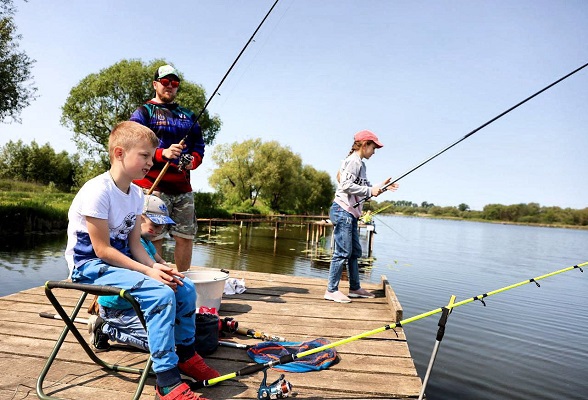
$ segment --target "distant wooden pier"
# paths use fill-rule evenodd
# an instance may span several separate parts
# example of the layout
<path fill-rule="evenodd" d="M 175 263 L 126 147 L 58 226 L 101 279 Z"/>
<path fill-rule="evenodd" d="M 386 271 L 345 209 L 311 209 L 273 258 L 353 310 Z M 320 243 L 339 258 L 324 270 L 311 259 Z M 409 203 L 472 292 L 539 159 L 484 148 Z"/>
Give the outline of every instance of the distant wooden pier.
<path fill-rule="evenodd" d="M 230 270 L 230 277 L 245 279 L 247 291 L 241 295 L 223 296 L 220 313 L 222 317 L 234 317 L 241 328 L 251 328 L 284 337 L 289 341 L 302 341 L 323 337 L 332 342 L 363 333 L 402 319 L 402 307 L 384 276 L 380 285 L 363 283 L 363 287 L 376 293 L 376 299 L 358 299 L 349 304 L 338 304 L 322 299 L 327 281 L 320 279 Z M 298 373 L 285 372 L 286 379 L 291 382 L 297 399 L 417 399 L 422 382 L 417 374 L 403 330 L 399 328 L 394 331 L 390 330 L 336 347 L 340 360 L 328 369 L 316 372 Z M 0 399 L 36 398 L 35 389 L 37 378 L 64 325 L 62 321 L 38 317 L 40 312 L 55 312 L 45 296 L 42 286 L 0 298 L 0 368 L 3 378 L 0 387 Z M 44 384 L 44 393 L 66 399 L 131 399 L 138 381 L 138 375 L 105 371 L 93 363 L 83 351 L 70 333 Z M 263 376 L 262 371 L 254 374 L 226 381 L 200 390 L 203 396 L 213 399 L 255 399 Z M 223 375 L 233 372 L 253 363 L 244 350 L 220 346 L 215 353 L 207 357 L 207 362 Z M 148 354 L 117 347 L 99 356 L 109 362 L 142 367 Z M 55 290 L 57 297 L 68 311 L 72 309 L 80 292 Z M 256 344 L 258 340 L 238 335 L 221 338 L 235 343 Z M 141 399 L 154 399 L 154 380 L 149 378 Z M 281 372 L 272 369 L 268 371 L 267 384 L 275 381 Z M 346 282 L 342 282 L 341 290 L 347 292 Z M 83 309 L 79 317 L 88 318 Z M 85 325 L 79 328 L 85 333 Z"/>
<path fill-rule="evenodd" d="M 328 220 L 329 216 L 295 215 L 280 215 L 260 216 L 255 214 L 243 213 L 234 213 L 232 219 L 206 218 L 198 219 L 198 223 L 200 227 L 208 225 L 208 234 L 215 232 L 218 225 L 239 224 L 239 238 L 247 235 L 250 227 L 256 224 L 270 224 L 274 226 L 274 240 L 278 240 L 280 227 L 289 225 L 306 226 L 306 241 L 315 246 L 320 242 L 321 238 L 326 238 L 329 234 L 328 229 L 334 225 Z M 358 226 L 360 233 L 364 228 L 367 239 L 367 257 L 371 257 L 373 250 L 373 243 L 375 231 L 374 225 L 360 223 Z M 331 235 L 331 250 L 333 247 L 333 239 Z"/>

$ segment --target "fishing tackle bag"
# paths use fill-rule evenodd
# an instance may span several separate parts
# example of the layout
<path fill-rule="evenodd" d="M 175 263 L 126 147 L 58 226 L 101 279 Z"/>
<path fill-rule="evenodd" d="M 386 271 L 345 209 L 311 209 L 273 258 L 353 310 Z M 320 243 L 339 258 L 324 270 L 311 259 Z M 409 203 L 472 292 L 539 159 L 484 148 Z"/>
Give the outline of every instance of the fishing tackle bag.
<path fill-rule="evenodd" d="M 195 347 L 198 354 L 202 356 L 210 355 L 215 352 L 219 345 L 219 317 L 217 314 L 209 313 L 196 313 L 196 324 Z"/>

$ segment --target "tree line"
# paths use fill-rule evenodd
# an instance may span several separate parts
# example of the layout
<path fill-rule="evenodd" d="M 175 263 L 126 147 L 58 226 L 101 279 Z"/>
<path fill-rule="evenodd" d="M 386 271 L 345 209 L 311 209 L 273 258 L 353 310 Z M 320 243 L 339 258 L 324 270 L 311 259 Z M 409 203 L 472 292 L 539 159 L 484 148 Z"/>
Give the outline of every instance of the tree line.
<path fill-rule="evenodd" d="M 371 209 L 374 213 L 381 209 L 383 213 L 394 213 L 406 215 L 439 217 L 444 218 L 454 218 L 485 221 L 499 221 L 507 223 L 576 226 L 588 227 L 588 207 L 583 209 L 562 208 L 557 206 L 542 206 L 537 203 L 523 203 L 510 205 L 494 204 L 485 205 L 481 211 L 471 210 L 467 204 L 462 203 L 457 206 L 437 206 L 432 203 L 422 202 L 420 205 L 410 201 L 401 200 L 397 201 L 386 201 L 379 203 L 371 202 L 366 205 L 366 210 Z"/>
<path fill-rule="evenodd" d="M 214 196 L 203 196 L 216 207 L 233 212 L 264 213 L 320 214 L 326 211 L 330 205 L 335 188 L 328 173 L 303 164 L 301 157 L 275 141 L 263 142 L 260 138 L 218 146 L 212 153 L 211 157 L 217 165 L 208 181 L 215 190 Z M 34 141 L 29 145 L 19 140 L 15 142 L 11 141 L 0 147 L 0 179 L 34 183 L 68 193 L 74 193 L 89 179 L 107 170 L 109 166 L 101 159 L 82 158 L 78 153 L 71 155 L 67 151 L 57 152 L 48 143 L 40 145 Z M 199 204 L 205 204 L 204 200 Z"/>
<path fill-rule="evenodd" d="M 208 181 L 214 189 L 214 193 L 195 193 L 196 208 L 201 217 L 227 217 L 233 212 L 244 212 L 262 214 L 277 213 L 326 215 L 332 201 L 335 186 L 328 173 L 303 164 L 301 157 L 275 141 L 264 142 L 260 139 L 252 139 L 217 146 L 210 156 L 217 165 Z M 48 143 L 41 146 L 33 141 L 29 146 L 19 140 L 0 147 L 0 179 L 35 183 L 67 193 L 75 193 L 86 180 L 105 171 L 101 162 L 81 158 L 77 153 L 72 155 L 65 151 L 55 152 Z M 465 203 L 454 206 L 440 206 L 424 201 L 419 204 L 404 200 L 378 202 L 373 200 L 365 203 L 364 209 L 411 216 L 424 216 L 514 223 L 577 226 L 588 226 L 588 208 L 580 209 L 563 208 L 555 206 L 542 206 L 537 203 L 507 205 L 497 204 L 487 204 L 481 211 L 473 210 Z"/>

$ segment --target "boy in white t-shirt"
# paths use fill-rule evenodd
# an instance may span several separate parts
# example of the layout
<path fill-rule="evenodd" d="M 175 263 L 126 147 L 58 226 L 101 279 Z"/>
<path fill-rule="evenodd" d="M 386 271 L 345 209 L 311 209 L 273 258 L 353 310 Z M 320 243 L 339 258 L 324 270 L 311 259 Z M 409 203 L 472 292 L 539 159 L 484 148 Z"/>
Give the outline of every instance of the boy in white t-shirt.
<path fill-rule="evenodd" d="M 195 351 L 195 289 L 193 283 L 176 270 L 166 265 L 153 261 L 140 241 L 141 231 L 136 217 L 142 214 L 144 196 L 141 188 L 131 182 L 135 179 L 142 179 L 150 170 L 158 139 L 150 129 L 135 122 L 126 121 L 117 125 L 110 134 L 109 143 L 110 170 L 86 182 L 75 197 L 69 210 L 68 241 L 65 254 L 73 282 L 114 286 L 128 291 L 139 303 L 147 324 L 149 347 L 157 382 L 155 396 L 161 400 L 177 400 L 198 398 L 181 379 L 180 372 L 197 380 L 206 380 L 220 376 L 217 371 L 207 366 L 204 361 Z"/>
<path fill-rule="evenodd" d="M 109 341 L 130 345 L 145 351 L 149 351 L 147 333 L 131 305 L 124 299 L 119 296 L 101 296 L 97 299 L 99 315 L 91 315 L 88 321 L 88 330 L 90 334 L 90 341 L 95 352 L 109 351 L 110 347 Z M 157 252 L 151 240 L 161 234 L 166 226 L 175 223 L 169 216 L 167 207 L 164 201 L 155 195 L 146 195 L 141 216 L 141 242 L 151 258 L 159 264 L 168 264 Z"/>

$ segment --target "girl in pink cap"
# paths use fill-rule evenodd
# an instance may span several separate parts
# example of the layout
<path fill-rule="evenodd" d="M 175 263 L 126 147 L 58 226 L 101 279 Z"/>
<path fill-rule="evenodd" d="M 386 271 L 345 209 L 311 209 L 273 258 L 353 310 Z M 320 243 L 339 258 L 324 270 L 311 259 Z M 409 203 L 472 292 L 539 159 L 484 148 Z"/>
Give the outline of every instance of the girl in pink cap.
<path fill-rule="evenodd" d="M 350 153 L 342 163 L 337 175 L 337 187 L 334 201 L 330 209 L 330 219 L 334 226 L 334 251 L 330 266 L 327 290 L 324 295 L 324 299 L 342 303 L 347 303 L 351 302 L 350 298 L 374 298 L 374 294 L 367 291 L 360 286 L 358 259 L 362 254 L 362 248 L 359 240 L 358 221 L 362 213 L 362 202 L 356 207 L 352 206 L 367 197 L 375 197 L 385 191 L 380 188 L 389 183 L 391 178 L 387 179 L 379 185 L 372 186 L 366 177 L 366 167 L 363 159 L 368 159 L 375 153 L 376 149 L 384 147 L 377 137 L 372 131 L 364 130 L 354 134 L 354 141 Z M 339 291 L 338 287 L 345 264 L 347 264 L 350 288 L 348 296 Z M 398 188 L 398 184 L 394 183 L 385 189 L 394 191 Z"/>

